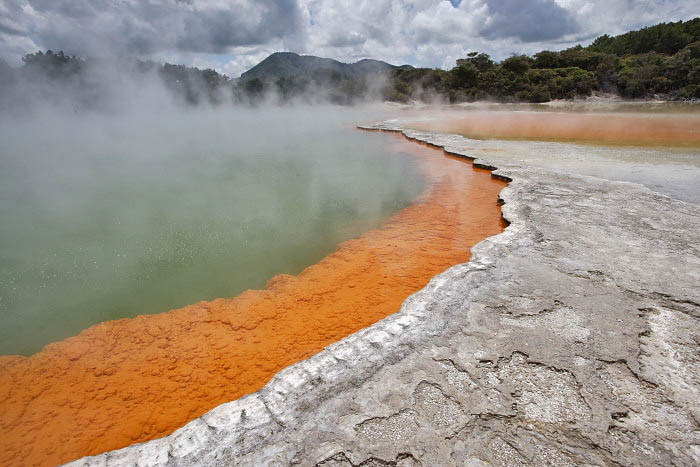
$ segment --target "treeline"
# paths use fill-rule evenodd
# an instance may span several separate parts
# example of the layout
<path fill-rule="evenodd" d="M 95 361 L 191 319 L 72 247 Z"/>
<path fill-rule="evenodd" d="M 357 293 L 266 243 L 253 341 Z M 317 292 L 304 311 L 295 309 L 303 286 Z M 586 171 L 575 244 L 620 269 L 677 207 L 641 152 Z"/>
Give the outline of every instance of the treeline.
<path fill-rule="evenodd" d="M 360 99 L 380 99 L 386 86 L 377 87 L 376 83 L 387 83 L 391 75 L 378 73 L 357 78 L 352 78 L 332 70 L 319 70 L 303 76 L 264 79 L 256 78 L 238 82 L 212 69 L 201 69 L 182 65 L 164 64 L 130 58 L 112 59 L 83 58 L 49 50 L 24 56 L 21 68 L 13 69 L 0 59 L 0 110 L 13 112 L 53 103 L 66 104 L 75 111 L 106 108 L 121 99 L 131 99 L 137 90 L 153 94 L 165 91 L 170 99 L 187 106 L 210 105 L 254 106 L 264 102 L 279 104 L 291 102 L 327 102 L 344 105 L 356 103 Z M 151 96 L 155 101 L 160 96 Z"/>
<path fill-rule="evenodd" d="M 389 100 L 404 102 L 411 100 L 427 100 L 441 98 L 453 103 L 480 100 L 543 102 L 554 99 L 568 99 L 590 95 L 595 90 L 618 94 L 625 98 L 648 98 L 658 95 L 671 99 L 700 99 L 700 17 L 686 22 L 664 23 L 613 37 L 606 35 L 599 37 L 588 47 L 578 46 L 558 52 L 542 51 L 531 57 L 526 55 L 514 56 L 496 64 L 487 54 L 474 52 L 459 60 L 454 68 L 448 71 L 437 69 L 398 69 L 393 72 L 392 83 L 385 96 Z"/>
<path fill-rule="evenodd" d="M 0 60 L 0 106 L 17 109 L 30 102 L 52 102 L 69 99 L 75 109 L 97 108 L 106 104 L 114 94 L 123 96 L 137 88 L 155 84 L 168 92 L 173 99 L 188 105 L 210 104 L 218 105 L 235 100 L 235 85 L 230 78 L 211 69 L 199 69 L 181 65 L 165 64 L 128 58 L 106 59 L 82 58 L 48 50 L 27 55 L 22 58 L 23 66 L 13 69 Z"/>

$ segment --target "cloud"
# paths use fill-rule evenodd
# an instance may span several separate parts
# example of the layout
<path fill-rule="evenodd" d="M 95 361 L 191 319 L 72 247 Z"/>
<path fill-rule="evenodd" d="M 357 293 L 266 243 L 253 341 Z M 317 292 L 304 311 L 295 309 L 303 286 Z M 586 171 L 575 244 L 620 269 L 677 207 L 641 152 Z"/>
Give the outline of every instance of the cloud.
<path fill-rule="evenodd" d="M 323 56 L 351 62 L 364 58 L 375 58 L 397 64 L 450 68 L 456 59 L 471 51 L 485 51 L 498 60 L 515 53 L 533 53 L 543 49 L 563 49 L 605 33 L 616 34 L 664 21 L 686 20 L 698 15 L 697 0 L 320 0 L 0 0 L 0 56 L 17 66 L 22 55 L 49 48 L 83 56 L 127 55 L 215 68 L 236 76 L 273 51 L 286 51 Z"/>
<path fill-rule="evenodd" d="M 292 0 L 264 1 L 256 0 L 245 5 L 241 5 L 237 8 L 216 7 L 204 10 L 197 10 L 195 14 L 189 14 L 184 17 L 183 29 L 177 38 L 176 45 L 182 50 L 198 52 L 219 53 L 224 51 L 233 46 L 248 46 L 266 43 L 275 38 L 281 38 L 297 34 L 300 29 L 300 14 L 297 3 Z"/>
<path fill-rule="evenodd" d="M 486 39 L 511 38 L 516 38 L 524 42 L 539 42 L 561 38 L 566 35 L 578 32 L 581 28 L 572 13 L 559 5 L 553 0 L 533 0 L 525 2 L 521 0 L 486 0 L 490 16 L 481 31 Z"/>
<path fill-rule="evenodd" d="M 79 55 L 149 55 L 172 52 L 225 53 L 232 47 L 264 44 L 276 39 L 295 36 L 301 29 L 298 3 L 294 0 L 154 0 L 147 2 L 136 0 L 124 0 L 117 2 L 106 0 L 6 0 L 8 7 L 0 22 L 0 33 L 19 31 L 34 38 L 42 47 L 66 50 Z"/>

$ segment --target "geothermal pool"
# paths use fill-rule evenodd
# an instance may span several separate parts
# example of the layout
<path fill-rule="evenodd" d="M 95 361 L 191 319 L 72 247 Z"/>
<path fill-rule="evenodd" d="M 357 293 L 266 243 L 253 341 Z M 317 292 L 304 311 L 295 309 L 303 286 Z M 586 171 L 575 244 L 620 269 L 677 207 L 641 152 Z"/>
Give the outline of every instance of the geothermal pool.
<path fill-rule="evenodd" d="M 179 427 L 220 404 L 259 390 L 276 372 L 397 311 L 404 300 L 450 266 L 469 260 L 469 248 L 504 228 L 496 198 L 505 184 L 464 160 L 394 135 L 356 131 L 350 123 L 384 118 L 359 112 L 280 109 L 240 114 L 206 114 L 142 120 L 51 121 L 40 129 L 2 127 L 11 142 L 1 153 L 0 192 L 3 223 L 0 227 L 0 298 L 3 353 L 36 353 L 30 357 L 0 356 L 0 465 L 51 465 L 165 436 Z M 536 135 L 513 135 L 512 140 L 465 139 L 473 156 L 644 183 L 651 188 L 691 202 L 700 202 L 698 150 L 694 146 L 696 126 L 680 120 L 685 139 L 682 147 L 669 151 L 654 144 L 601 146 L 600 129 L 606 129 L 605 119 L 592 119 L 594 130 L 587 142 L 534 141 Z M 446 124 L 430 115 L 414 125 Z M 490 126 L 517 133 L 522 127 Z M 496 112 L 488 117 L 504 123 Z M 546 124 L 535 131 L 551 131 Z"/>
<path fill-rule="evenodd" d="M 415 158 L 390 150 L 391 143 L 382 135 L 364 134 L 342 124 L 352 116 L 339 112 L 278 110 L 240 114 L 199 114 L 127 122 L 101 117 L 96 121 L 46 121 L 41 127 L 2 126 L 0 162 L 0 354 L 34 354 L 45 345 L 76 334 L 102 321 L 162 312 L 204 300 L 234 296 L 248 289 L 260 289 L 276 274 L 296 274 L 334 250 L 339 243 L 380 225 L 386 218 L 410 204 L 425 188 Z"/>
<path fill-rule="evenodd" d="M 259 233 L 272 252 L 301 250 L 288 271 L 264 269 L 271 277 L 261 278 L 257 290 L 212 292 L 228 298 L 200 302 L 168 312 L 103 322 L 63 341 L 52 343 L 31 357 L 0 357 L 0 465 L 52 465 L 167 435 L 179 427 L 220 404 L 259 390 L 280 369 L 310 356 L 346 336 L 398 311 L 404 300 L 450 266 L 468 261 L 470 247 L 503 229 L 497 197 L 505 182 L 491 178 L 490 172 L 473 168 L 469 161 L 408 141 L 397 135 L 363 132 L 343 127 L 341 117 L 301 127 L 272 119 L 264 128 L 246 128 L 265 149 L 282 144 L 279 160 L 260 151 L 247 153 L 259 157 L 258 182 L 274 170 L 278 186 L 264 187 L 273 200 L 227 198 L 223 203 L 214 197 L 188 204 L 186 195 L 177 198 L 195 229 L 189 241 L 205 233 L 196 229 L 203 213 L 251 212 L 265 220 L 272 213 L 285 219 L 279 236 Z M 181 191 L 194 184 L 192 195 L 196 200 L 206 184 L 215 184 L 217 196 L 228 189 L 216 174 L 243 170 L 248 159 L 231 156 L 248 136 L 228 137 L 217 134 L 234 149 L 191 163 L 183 154 L 177 161 L 185 167 L 175 178 Z M 184 269 L 200 255 L 209 258 L 226 254 L 225 247 L 213 242 L 217 250 L 211 255 L 203 247 L 189 251 Z M 153 164 L 151 182 L 167 175 L 167 164 Z M 203 126 L 199 143 L 222 147 Z M 134 195 L 128 204 L 136 213 L 145 210 L 143 198 Z M 260 134 L 277 129 L 284 138 L 260 142 Z M 189 285 L 186 279 L 165 288 L 175 294 Z M 286 235 L 296 240 L 291 246 L 275 245 Z M 156 132 L 155 144 L 171 133 L 165 128 Z M 258 267 L 252 260 L 245 264 L 244 276 Z M 213 277 L 208 268 L 201 265 L 198 273 Z M 336 222 L 319 223 L 322 214 Z M 162 189 L 165 198 L 179 191 Z M 272 253 L 258 261 L 275 260 Z M 115 196 L 124 190 L 108 190 Z"/>

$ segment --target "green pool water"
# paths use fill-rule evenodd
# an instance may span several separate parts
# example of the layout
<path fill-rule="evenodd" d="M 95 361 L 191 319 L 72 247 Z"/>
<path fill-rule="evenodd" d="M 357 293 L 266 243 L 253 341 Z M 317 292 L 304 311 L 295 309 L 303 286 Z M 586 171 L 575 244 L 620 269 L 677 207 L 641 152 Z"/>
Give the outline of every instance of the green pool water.
<path fill-rule="evenodd" d="M 234 296 L 249 288 L 262 288 L 275 273 L 296 274 L 334 250 L 339 243 L 381 225 L 386 218 L 412 203 L 425 185 L 412 156 L 390 150 L 393 140 L 385 135 L 357 131 L 348 124 L 362 117 L 350 111 L 322 109 L 278 109 L 241 112 L 205 112 L 113 118 L 101 116 L 5 123 L 0 129 L 0 330 L 0 354 L 32 354 L 50 342 L 63 339 L 101 321 L 161 312 L 203 300 Z"/>

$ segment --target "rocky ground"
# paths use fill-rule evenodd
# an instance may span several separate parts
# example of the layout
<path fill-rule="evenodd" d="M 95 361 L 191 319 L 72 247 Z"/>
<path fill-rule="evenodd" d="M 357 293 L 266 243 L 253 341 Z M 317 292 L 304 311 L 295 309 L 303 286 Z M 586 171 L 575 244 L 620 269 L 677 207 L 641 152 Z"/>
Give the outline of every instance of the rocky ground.
<path fill-rule="evenodd" d="M 471 262 L 454 267 L 434 278 L 426 288 L 407 299 L 398 313 L 329 347 L 314 357 L 283 370 L 263 390 L 217 408 L 167 437 L 72 463 L 76 466 L 123 465 L 321 465 L 325 466 L 578 465 L 700 465 L 700 207 L 677 201 L 636 184 L 566 174 L 497 160 L 497 153 L 491 161 L 476 163 L 499 168 L 493 174 L 512 181 L 501 193 L 504 217 L 512 223 L 504 232 L 473 247 Z M 408 137 L 446 147 L 448 151 L 467 156 L 461 137 L 406 131 Z M 399 130 L 396 124 L 387 123 L 377 128 Z"/>

